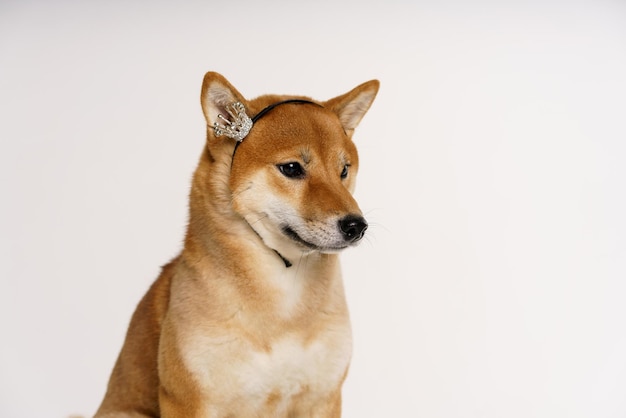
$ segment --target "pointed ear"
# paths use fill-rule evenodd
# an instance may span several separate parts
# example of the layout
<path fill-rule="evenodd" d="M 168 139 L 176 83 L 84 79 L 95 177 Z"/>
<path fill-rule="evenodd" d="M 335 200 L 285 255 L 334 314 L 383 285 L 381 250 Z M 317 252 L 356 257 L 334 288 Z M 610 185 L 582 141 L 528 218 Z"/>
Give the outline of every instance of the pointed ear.
<path fill-rule="evenodd" d="M 338 116 L 348 136 L 351 137 L 355 129 L 363 117 L 370 107 L 379 89 L 379 80 L 371 80 L 358 86 L 346 94 L 336 97 L 325 102 L 324 106 L 335 112 Z"/>
<path fill-rule="evenodd" d="M 241 102 L 247 109 L 248 105 L 247 102 L 243 96 L 220 74 L 215 72 L 208 72 L 204 77 L 201 93 L 201 103 L 204 115 L 207 122 L 207 127 L 212 128 L 216 122 L 221 123 L 217 116 L 220 114 L 225 118 L 229 118 L 229 114 L 226 108 L 236 102 Z"/>

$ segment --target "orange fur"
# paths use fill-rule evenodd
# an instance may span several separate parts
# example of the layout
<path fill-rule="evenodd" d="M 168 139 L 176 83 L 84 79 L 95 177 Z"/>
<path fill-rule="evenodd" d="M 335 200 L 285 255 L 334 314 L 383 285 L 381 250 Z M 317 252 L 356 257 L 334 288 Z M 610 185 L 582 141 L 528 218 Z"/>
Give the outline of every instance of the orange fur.
<path fill-rule="evenodd" d="M 210 72 L 204 78 L 201 100 L 207 123 L 207 142 L 194 175 L 190 196 L 190 217 L 182 253 L 169 263 L 138 305 L 96 417 L 339 417 L 341 413 L 341 388 L 348 369 L 351 352 L 351 331 L 337 254 L 343 248 L 356 244 L 360 236 L 350 239 L 345 227 L 351 219 L 363 220 L 353 194 L 359 155 L 350 137 L 374 99 L 379 86 L 375 79 L 329 101 L 313 104 L 287 104 L 277 107 L 257 121 L 234 154 L 235 142 L 229 138 L 215 136 L 212 127 L 219 113 L 227 117 L 224 107 L 238 100 L 252 116 L 267 106 L 291 97 L 270 95 L 247 101 L 222 75 Z M 287 163 L 298 163 L 306 174 L 297 179 L 284 174 L 279 167 Z M 282 257 L 294 264 L 288 268 Z"/>

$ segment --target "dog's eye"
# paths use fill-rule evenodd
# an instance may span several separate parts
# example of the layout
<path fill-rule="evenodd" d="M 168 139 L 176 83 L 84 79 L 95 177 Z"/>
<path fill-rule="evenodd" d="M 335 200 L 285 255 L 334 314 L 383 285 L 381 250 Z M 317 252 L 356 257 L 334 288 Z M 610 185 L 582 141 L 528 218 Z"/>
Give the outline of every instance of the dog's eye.
<path fill-rule="evenodd" d="M 340 176 L 342 178 L 340 179 L 345 179 L 348 175 L 349 166 L 351 165 L 347 164 L 345 165 L 344 166 Z"/>
<path fill-rule="evenodd" d="M 305 177 L 305 172 L 301 165 L 297 162 L 291 162 L 284 164 L 280 164 L 277 166 L 281 173 L 287 177 L 292 178 L 301 179 Z"/>

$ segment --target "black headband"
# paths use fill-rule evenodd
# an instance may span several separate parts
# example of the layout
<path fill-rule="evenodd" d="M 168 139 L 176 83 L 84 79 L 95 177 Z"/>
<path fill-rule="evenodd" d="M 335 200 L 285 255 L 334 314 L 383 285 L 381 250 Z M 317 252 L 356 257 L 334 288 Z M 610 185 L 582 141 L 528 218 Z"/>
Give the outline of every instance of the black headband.
<path fill-rule="evenodd" d="M 287 104 L 313 104 L 323 108 L 320 104 L 307 100 L 299 99 L 289 99 L 272 104 L 268 106 L 263 109 L 252 118 L 252 122 L 255 122 L 267 113 L 276 107 L 280 105 Z"/>

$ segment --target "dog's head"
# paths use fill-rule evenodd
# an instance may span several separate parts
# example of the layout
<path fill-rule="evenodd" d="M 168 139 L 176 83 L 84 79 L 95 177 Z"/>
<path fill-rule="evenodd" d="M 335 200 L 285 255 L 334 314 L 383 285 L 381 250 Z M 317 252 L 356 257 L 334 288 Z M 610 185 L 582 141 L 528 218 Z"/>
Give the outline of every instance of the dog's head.
<path fill-rule="evenodd" d="M 248 102 L 226 79 L 216 73 L 207 73 L 203 84 L 201 100 L 208 127 L 208 145 L 213 158 L 224 160 L 222 166 L 228 165 L 228 183 L 232 210 L 242 217 L 268 246 L 288 258 L 312 251 L 332 253 L 356 244 L 363 236 L 368 225 L 352 195 L 354 190 L 359 161 L 352 134 L 374 99 L 380 84 L 375 80 L 364 83 L 345 94 L 324 102 L 317 102 L 305 97 L 263 96 Z M 241 103 L 237 110 L 234 103 Z"/>

